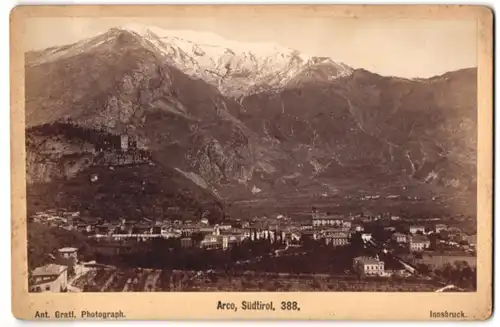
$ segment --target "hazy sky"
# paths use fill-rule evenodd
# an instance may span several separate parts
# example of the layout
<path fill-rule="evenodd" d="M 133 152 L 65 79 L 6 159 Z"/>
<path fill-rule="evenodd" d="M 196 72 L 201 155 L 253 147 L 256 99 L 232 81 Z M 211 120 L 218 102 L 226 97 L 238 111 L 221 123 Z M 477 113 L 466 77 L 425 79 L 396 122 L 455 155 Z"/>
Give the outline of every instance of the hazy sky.
<path fill-rule="evenodd" d="M 348 19 L 313 17 L 294 18 L 286 17 L 275 17 L 271 19 L 263 17 L 208 18 L 204 17 L 189 18 L 183 17 L 153 18 L 95 18 L 77 17 L 75 18 L 32 18 L 27 21 L 25 40 L 27 49 L 38 49 L 75 42 L 83 38 L 94 36 L 112 27 L 131 23 L 156 26 L 167 29 L 188 29 L 215 33 L 229 40 L 252 42 L 272 42 L 313 55 L 326 56 L 355 68 L 363 68 L 384 75 L 407 77 L 429 77 L 453 70 L 477 66 L 477 43 L 476 20 L 440 20 Z"/>

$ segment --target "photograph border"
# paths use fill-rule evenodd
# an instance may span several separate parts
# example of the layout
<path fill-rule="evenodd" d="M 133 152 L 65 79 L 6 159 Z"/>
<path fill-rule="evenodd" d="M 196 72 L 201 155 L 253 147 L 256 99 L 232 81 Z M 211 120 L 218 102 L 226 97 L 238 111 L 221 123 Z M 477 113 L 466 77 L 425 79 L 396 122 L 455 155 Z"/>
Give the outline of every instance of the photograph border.
<path fill-rule="evenodd" d="M 485 6 L 403 5 L 164 5 L 47 6 L 17 6 L 11 11 L 10 22 L 11 130 L 11 184 L 12 312 L 17 319 L 34 320 L 36 313 L 48 312 L 51 319 L 55 317 L 55 312 L 75 311 L 78 318 L 81 311 L 100 312 L 123 312 L 125 320 L 254 320 L 258 319 L 271 320 L 431 320 L 430 312 L 464 312 L 465 318 L 436 318 L 432 320 L 486 320 L 492 315 L 493 215 L 493 10 Z M 38 17 L 129 17 L 178 16 L 182 15 L 194 17 L 199 16 L 283 16 L 293 19 L 294 15 L 317 17 L 364 19 L 435 19 L 476 20 L 478 37 L 477 100 L 478 111 L 477 164 L 477 291 L 469 293 L 401 293 L 375 292 L 258 292 L 88 293 L 28 293 L 27 246 L 25 134 L 24 96 L 25 92 L 24 51 L 25 23 L 27 19 Z M 276 311 L 239 311 L 217 310 L 218 301 L 226 302 L 257 301 L 274 301 Z M 301 311 L 281 311 L 279 305 L 280 301 L 296 301 L 300 305 Z"/>

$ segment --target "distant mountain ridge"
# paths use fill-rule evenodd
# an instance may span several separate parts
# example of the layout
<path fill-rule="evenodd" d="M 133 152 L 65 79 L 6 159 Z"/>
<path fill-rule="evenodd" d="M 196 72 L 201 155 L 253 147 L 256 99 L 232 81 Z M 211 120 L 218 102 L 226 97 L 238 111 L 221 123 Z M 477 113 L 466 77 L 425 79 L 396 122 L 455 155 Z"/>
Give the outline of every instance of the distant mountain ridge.
<path fill-rule="evenodd" d="M 114 28 L 104 34 L 69 45 L 26 54 L 26 123 L 28 128 L 64 121 L 85 128 L 133 136 L 150 152 L 156 162 L 184 176 L 185 180 L 224 199 L 275 197 L 293 194 L 308 196 L 315 194 L 370 191 L 398 192 L 410 187 L 438 193 L 448 190 L 456 192 L 474 192 L 476 182 L 477 84 L 477 69 L 466 69 L 427 79 L 413 80 L 381 76 L 361 69 L 353 69 L 329 58 L 307 56 L 290 49 L 268 46 L 261 52 L 215 39 L 218 46 L 186 39 L 190 33 L 157 31 L 150 28 Z M 55 147 L 55 158 L 59 155 L 59 147 Z M 76 151 L 74 156 L 83 156 L 83 152 Z"/>

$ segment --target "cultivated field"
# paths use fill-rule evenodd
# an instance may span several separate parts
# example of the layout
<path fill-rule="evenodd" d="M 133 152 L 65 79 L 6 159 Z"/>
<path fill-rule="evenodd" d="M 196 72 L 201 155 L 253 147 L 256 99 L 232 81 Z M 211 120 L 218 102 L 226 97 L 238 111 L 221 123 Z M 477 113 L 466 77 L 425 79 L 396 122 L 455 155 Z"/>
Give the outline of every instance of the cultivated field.
<path fill-rule="evenodd" d="M 99 269 L 90 271 L 76 279 L 72 284 L 85 292 L 158 292 L 181 291 L 247 291 L 251 292 L 264 291 L 348 291 L 355 292 L 359 291 L 388 292 L 434 291 L 440 287 L 428 280 L 394 280 L 390 278 L 386 279 L 359 279 L 354 276 L 330 276 L 326 274 L 285 274 L 245 272 L 229 274 L 210 271 L 188 271 L 148 269 Z"/>

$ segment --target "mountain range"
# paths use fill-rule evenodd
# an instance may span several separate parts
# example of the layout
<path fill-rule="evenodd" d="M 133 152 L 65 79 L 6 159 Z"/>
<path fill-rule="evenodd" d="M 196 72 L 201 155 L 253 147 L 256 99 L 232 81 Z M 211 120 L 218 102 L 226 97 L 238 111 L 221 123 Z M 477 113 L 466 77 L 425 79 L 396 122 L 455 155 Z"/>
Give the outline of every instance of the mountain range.
<path fill-rule="evenodd" d="M 451 197 L 466 193 L 471 200 L 476 188 L 477 72 L 475 68 L 464 69 L 427 79 L 409 79 L 383 76 L 361 69 L 355 69 L 329 58 L 313 56 L 274 44 L 248 44 L 226 40 L 214 34 L 189 31 L 167 31 L 152 27 L 126 26 L 112 29 L 102 34 L 71 44 L 26 53 L 26 108 L 28 195 L 47 205 L 89 207 L 89 199 L 84 201 L 76 195 L 69 199 L 64 185 L 89 182 L 81 178 L 97 168 L 102 160 L 95 135 L 129 135 L 151 157 L 149 166 L 124 168 L 120 172 L 123 181 L 128 171 L 139 182 L 158 175 L 157 195 L 166 184 L 177 186 L 164 197 L 199 203 L 196 212 L 201 212 L 207 203 L 220 214 L 224 203 L 303 197 L 310 203 L 315 196 L 332 196 L 342 194 L 401 194 L 408 192 L 429 198 L 445 194 Z M 105 190 L 103 185 L 101 197 L 103 204 L 120 200 L 120 188 Z M 55 182 L 59 191 L 47 191 L 47 187 Z M 100 174 L 113 175 L 117 172 L 103 169 Z M 190 190 L 180 198 L 176 191 Z M 109 216 L 126 214 L 114 210 Z M 106 208 L 88 210 L 93 213 Z"/>

